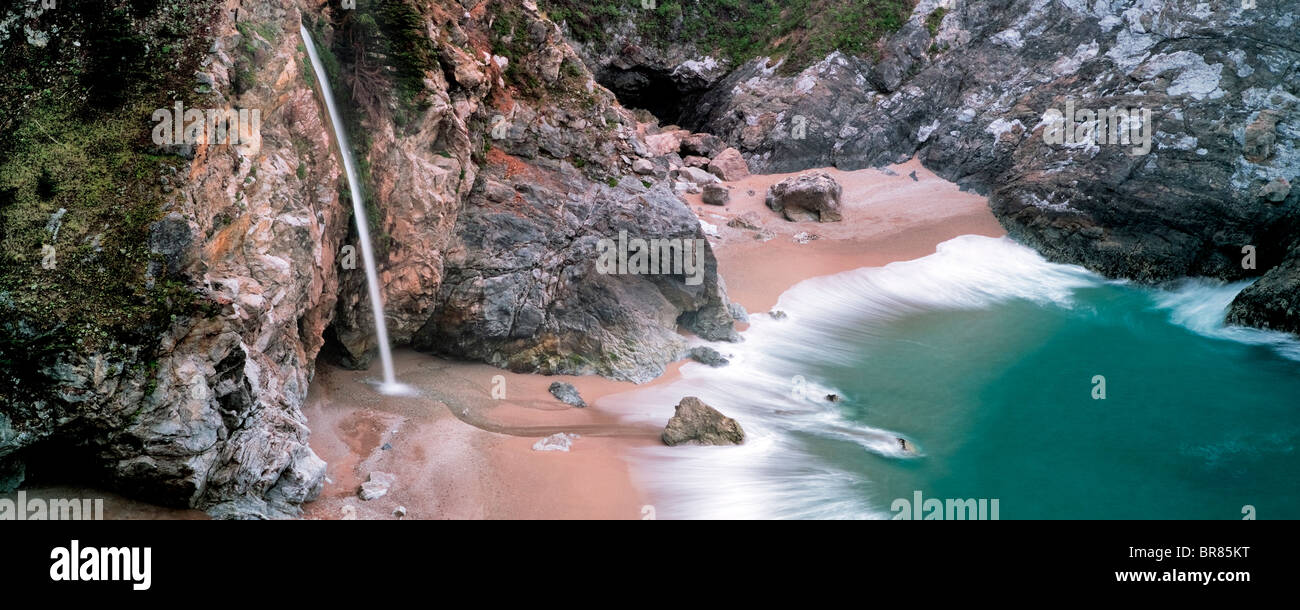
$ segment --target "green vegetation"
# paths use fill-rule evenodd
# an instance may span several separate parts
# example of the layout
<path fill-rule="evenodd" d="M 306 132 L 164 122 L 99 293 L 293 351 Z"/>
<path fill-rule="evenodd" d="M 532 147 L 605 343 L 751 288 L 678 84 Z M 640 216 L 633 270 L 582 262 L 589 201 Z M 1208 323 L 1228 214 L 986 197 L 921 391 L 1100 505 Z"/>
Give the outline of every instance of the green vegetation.
<path fill-rule="evenodd" d="M 61 353 L 99 350 L 122 344 L 146 345 L 177 315 L 187 315 L 201 303 L 183 282 L 160 277 L 150 284 L 146 272 L 155 259 L 149 247 L 150 225 L 161 218 L 168 197 L 161 188 L 163 179 L 174 180 L 188 162 L 183 158 L 159 154 L 150 138 L 153 109 L 170 107 L 178 98 L 188 107 L 203 107 L 192 78 L 209 41 L 191 34 L 211 21 L 212 2 L 159 4 L 151 10 L 121 7 L 121 2 L 76 3 L 17 22 L 50 35 L 44 48 L 29 44 L 21 34 L 0 42 L 0 99 L 7 100 L 6 113 L 0 121 L 0 405 L 31 390 L 39 369 Z M 65 210 L 54 236 L 52 217 L 59 209 Z"/>
<path fill-rule="evenodd" d="M 946 14 L 946 9 L 942 7 L 939 7 L 928 15 L 925 20 L 925 24 L 932 38 L 937 34 L 943 18 Z"/>
<path fill-rule="evenodd" d="M 912 0 L 713 0 L 707 3 L 684 0 L 659 1 L 655 9 L 642 9 L 639 2 L 619 0 L 542 0 L 538 3 L 553 21 L 566 22 L 573 36 L 581 42 L 604 42 L 619 24 L 630 20 L 647 39 L 665 42 L 693 42 L 705 53 L 711 52 L 736 64 L 762 55 L 786 58 L 782 72 L 796 72 L 836 50 L 855 55 L 874 55 L 876 42 L 882 37 L 899 29 L 905 22 L 913 6 Z"/>
<path fill-rule="evenodd" d="M 388 94 L 396 95 L 399 109 L 393 119 L 398 126 L 407 125 L 414 115 L 428 108 L 430 104 L 424 82 L 427 73 L 440 71 L 439 52 L 424 30 L 425 18 L 412 0 L 358 0 L 354 10 L 341 11 L 332 51 L 348 70 L 347 79 L 352 90 L 358 92 L 355 102 L 366 105 L 373 117 L 386 106 Z"/>

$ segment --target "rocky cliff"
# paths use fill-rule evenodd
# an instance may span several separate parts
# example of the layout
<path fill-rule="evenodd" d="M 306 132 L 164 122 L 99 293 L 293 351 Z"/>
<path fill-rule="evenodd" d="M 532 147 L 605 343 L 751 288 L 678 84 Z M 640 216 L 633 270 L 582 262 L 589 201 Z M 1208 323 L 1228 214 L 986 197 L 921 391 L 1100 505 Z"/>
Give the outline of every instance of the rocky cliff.
<path fill-rule="evenodd" d="M 169 505 L 202 507 L 216 516 L 274 518 L 292 515 L 321 488 L 326 465 L 312 452 L 300 408 L 323 346 L 346 363 L 364 365 L 375 347 L 355 248 L 357 229 L 299 25 L 315 31 L 358 154 L 394 342 L 531 371 L 590 373 L 645 380 L 682 355 L 678 324 L 715 339 L 733 336 L 726 296 L 710 250 L 698 285 L 672 276 L 595 274 L 595 243 L 625 230 L 646 238 L 704 238 L 699 222 L 656 176 L 629 177 L 646 130 L 594 81 L 551 24 L 528 1 L 360 0 L 352 11 L 305 1 L 197 0 L 170 4 L 114 2 L 6 9 L 0 16 L 0 52 L 7 70 L 0 92 L 9 108 L 0 178 L 0 310 L 0 483 L 10 488 L 23 479 L 24 465 L 60 476 L 84 475 L 133 496 Z M 244 139 L 149 137 L 171 121 L 153 121 L 177 104 L 200 112 L 257 111 L 258 123 Z"/>
<path fill-rule="evenodd" d="M 854 169 L 897 162 L 915 156 L 934 172 L 989 196 L 992 208 L 1011 235 L 1058 261 L 1079 263 L 1111 276 L 1156 282 L 1185 276 L 1260 279 L 1240 296 L 1229 315 L 1232 322 L 1300 332 L 1300 311 L 1293 292 L 1300 249 L 1300 192 L 1290 187 L 1300 175 L 1300 77 L 1300 51 L 1294 35 L 1300 12 L 1293 2 L 1261 2 L 1249 9 L 1240 3 L 1157 0 L 1050 1 L 1046 0 L 920 1 L 899 28 L 862 53 L 835 52 L 806 68 L 782 47 L 786 31 L 759 32 L 753 54 L 701 92 L 679 118 L 682 124 L 720 136 L 742 151 L 754 172 L 784 172 L 824 166 Z M 1046 113 L 1124 109 L 1150 140 L 1150 148 L 1110 143 L 1052 143 Z M 671 46 L 672 37 L 656 38 L 643 29 L 612 28 L 613 35 L 588 56 L 600 69 L 660 70 L 675 58 L 644 50 Z M 593 38 L 573 19 L 574 38 Z M 1246 260 L 1248 247 L 1254 250 L 1254 267 Z"/>

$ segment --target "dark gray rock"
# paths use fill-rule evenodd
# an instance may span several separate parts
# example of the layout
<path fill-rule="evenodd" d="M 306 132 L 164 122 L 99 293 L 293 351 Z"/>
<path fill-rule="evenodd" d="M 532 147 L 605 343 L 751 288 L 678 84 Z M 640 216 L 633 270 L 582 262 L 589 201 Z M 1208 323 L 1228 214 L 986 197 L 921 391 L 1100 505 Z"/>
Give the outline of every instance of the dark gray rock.
<path fill-rule="evenodd" d="M 716 368 L 729 364 L 729 360 L 716 350 L 707 346 L 695 346 L 690 349 L 688 354 L 691 359 L 697 362 Z"/>
<path fill-rule="evenodd" d="M 724 186 L 720 184 L 706 184 L 702 190 L 702 199 L 703 203 L 711 205 L 724 206 L 730 202 L 730 191 Z"/>
<path fill-rule="evenodd" d="M 580 395 L 577 389 L 571 384 L 563 382 L 553 382 L 548 388 L 550 393 L 562 402 L 578 408 L 585 408 L 587 405 Z"/>
<path fill-rule="evenodd" d="M 662 441 L 667 445 L 672 446 L 685 444 L 704 445 L 742 445 L 746 436 L 738 422 L 721 414 L 695 397 L 684 397 L 676 407 L 674 415 L 667 424 L 661 436 Z"/>

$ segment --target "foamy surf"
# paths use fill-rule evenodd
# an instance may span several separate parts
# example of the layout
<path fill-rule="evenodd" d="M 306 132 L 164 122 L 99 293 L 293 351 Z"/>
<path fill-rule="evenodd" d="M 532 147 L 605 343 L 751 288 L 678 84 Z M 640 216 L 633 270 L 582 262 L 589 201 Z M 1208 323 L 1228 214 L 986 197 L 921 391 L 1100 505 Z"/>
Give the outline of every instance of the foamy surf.
<path fill-rule="evenodd" d="M 695 396 L 742 424 L 749 439 L 742 447 L 652 447 L 633 452 L 633 473 L 655 499 L 659 518 L 751 519 L 804 518 L 889 518 L 890 495 L 852 460 L 827 455 L 855 445 L 859 454 L 885 461 L 874 472 L 927 458 L 925 438 L 861 422 L 871 417 L 873 397 L 857 397 L 824 377 L 823 371 L 855 366 L 864 353 L 885 352 L 907 337 L 897 329 L 910 319 L 942 312 L 991 310 L 1001 304 L 1015 302 L 1071 312 L 1072 316 L 1100 316 L 1094 303 L 1077 311 L 1083 290 L 1114 290 L 1145 294 L 1158 307 L 1170 310 L 1170 321 L 1208 337 L 1251 343 L 1269 343 L 1283 351 L 1296 349 L 1296 342 L 1278 333 L 1225 327 L 1222 322 L 1228 302 L 1247 284 L 1193 283 L 1168 289 L 1148 289 L 1109 281 L 1078 266 L 1050 263 L 1032 250 L 1006 238 L 964 236 L 939 244 L 935 255 L 875 268 L 865 268 L 803 281 L 783 294 L 774 308 L 787 314 L 783 320 L 768 314 L 753 314 L 743 343 L 718 346 L 731 357 L 731 365 L 716 369 L 693 363 L 685 364 L 677 382 L 606 398 L 630 419 L 662 425 L 673 415 L 673 407 L 683 396 Z M 928 383 L 923 368 L 896 382 L 900 386 Z M 903 449 L 898 439 L 905 438 L 917 447 L 916 454 Z M 845 415 L 849 404 L 856 410 L 858 422 Z"/>

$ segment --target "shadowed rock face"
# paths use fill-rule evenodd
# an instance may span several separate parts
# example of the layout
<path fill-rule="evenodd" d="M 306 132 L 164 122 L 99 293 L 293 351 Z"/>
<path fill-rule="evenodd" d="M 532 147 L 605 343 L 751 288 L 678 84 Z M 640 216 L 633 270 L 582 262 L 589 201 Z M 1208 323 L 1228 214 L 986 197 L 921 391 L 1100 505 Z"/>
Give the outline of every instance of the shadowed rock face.
<path fill-rule="evenodd" d="M 1234 279 L 1264 275 L 1234 306 L 1234 322 L 1295 329 L 1294 308 L 1264 294 L 1275 294 L 1294 279 L 1296 248 L 1300 196 L 1294 188 L 1279 202 L 1279 178 L 1293 183 L 1300 174 L 1300 50 L 1294 37 L 1300 7 L 1284 4 L 1243 11 L 1238 3 L 1215 5 L 1159 0 L 1090 3 L 1007 0 L 959 4 L 938 22 L 933 37 L 924 22 L 938 3 L 922 0 L 906 25 L 886 42 L 879 62 L 835 54 L 795 76 L 783 77 L 762 59 L 741 65 L 706 93 L 684 121 L 716 134 L 741 149 L 754 172 L 786 172 L 831 165 L 847 170 L 892 163 L 914 156 L 943 177 L 990 196 L 991 207 L 1011 235 L 1055 260 L 1082 264 L 1108 275 L 1153 282 L 1189 275 Z M 1044 114 L 1051 108 L 1063 112 L 1070 101 L 1078 109 L 1149 109 L 1151 149 L 1134 153 L 1135 144 L 1062 145 L 1045 142 Z M 1257 270 L 1242 269 L 1242 248 L 1250 244 L 1258 250 Z"/>

